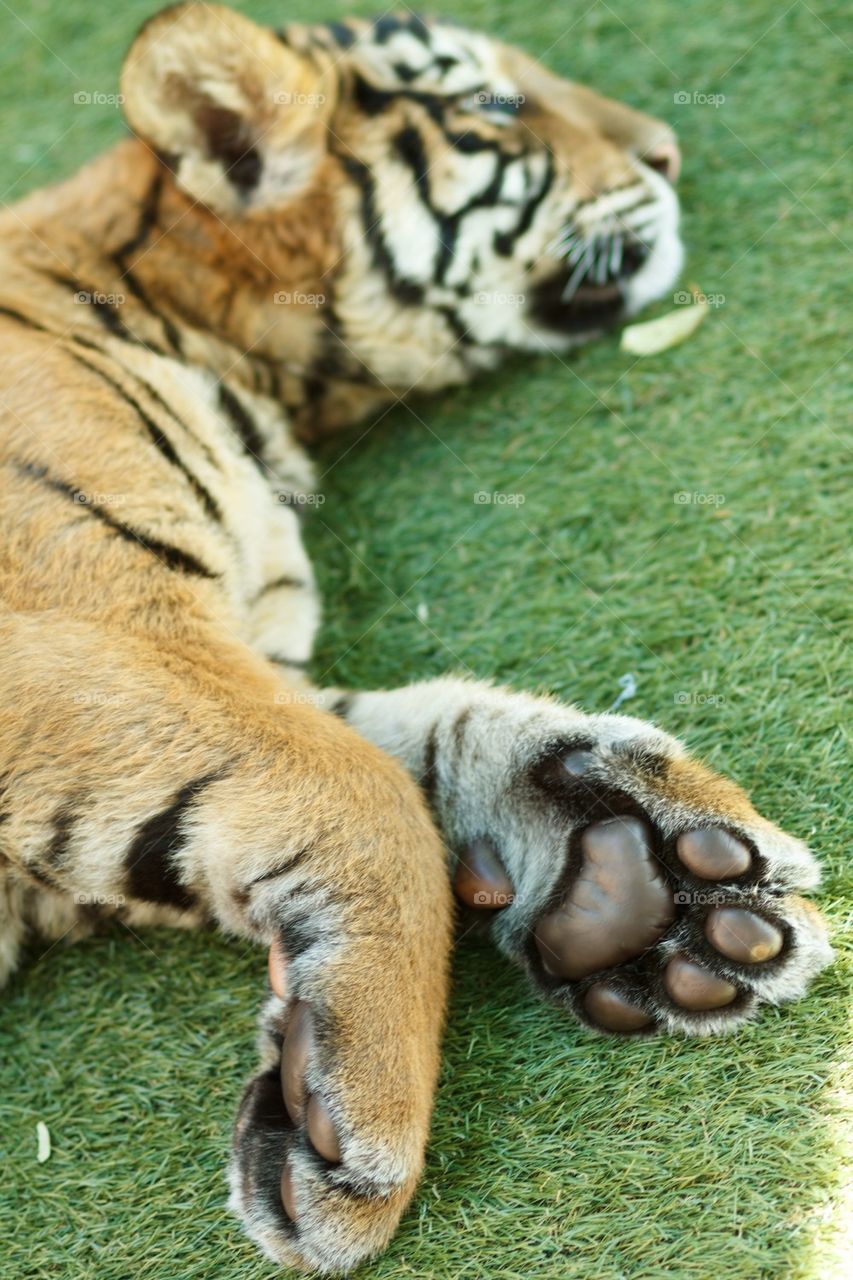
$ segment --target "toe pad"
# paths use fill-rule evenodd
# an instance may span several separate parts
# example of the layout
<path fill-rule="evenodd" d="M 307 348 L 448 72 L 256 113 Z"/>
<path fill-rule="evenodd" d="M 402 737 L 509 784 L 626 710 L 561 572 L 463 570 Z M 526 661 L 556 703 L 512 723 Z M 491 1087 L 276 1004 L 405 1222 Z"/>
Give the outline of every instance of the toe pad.
<path fill-rule="evenodd" d="M 298 1125 L 303 1121 L 305 1109 L 305 1073 L 313 1038 L 313 1025 L 309 1005 L 299 1001 L 293 1011 L 285 1037 L 281 1061 L 281 1085 L 286 1108 L 291 1120 Z"/>
<path fill-rule="evenodd" d="M 602 982 L 592 984 L 583 1000 L 584 1009 L 591 1020 L 598 1026 L 604 1029 L 624 1033 L 636 1031 L 650 1026 L 653 1020 L 651 1016 L 635 1005 L 625 996 Z"/>
<path fill-rule="evenodd" d="M 332 1163 L 338 1163 L 341 1158 L 341 1149 L 334 1125 L 327 1107 L 316 1097 L 312 1097 L 308 1104 L 306 1118 L 308 1134 L 312 1145 L 322 1157 Z"/>
<path fill-rule="evenodd" d="M 472 840 L 460 854 L 453 880 L 454 891 L 459 899 L 468 906 L 478 909 L 495 910 L 511 905 L 514 895 L 514 888 L 499 858 L 492 842 L 486 838 Z"/>
<path fill-rule="evenodd" d="M 684 956 L 676 956 L 668 962 L 664 977 L 664 984 L 673 1001 L 682 1008 L 693 1011 L 706 1011 L 728 1005 L 736 998 L 737 990 L 734 985 Z"/>
<path fill-rule="evenodd" d="M 716 908 L 709 914 L 705 929 L 707 939 L 716 950 L 738 964 L 756 964 L 775 958 L 783 946 L 783 935 L 777 927 L 761 917 L 743 908 L 730 906 Z"/>
<path fill-rule="evenodd" d="M 698 877 L 710 880 L 724 880 L 739 877 L 749 870 L 752 861 L 749 849 L 740 841 L 721 828 L 704 828 L 682 834 L 677 841 L 677 851 L 680 861 Z"/>

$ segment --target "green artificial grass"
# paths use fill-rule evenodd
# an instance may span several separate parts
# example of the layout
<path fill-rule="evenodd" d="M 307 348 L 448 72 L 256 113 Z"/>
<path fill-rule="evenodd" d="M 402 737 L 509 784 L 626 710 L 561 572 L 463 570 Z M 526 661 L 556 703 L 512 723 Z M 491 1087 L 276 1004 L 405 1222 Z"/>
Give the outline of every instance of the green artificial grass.
<path fill-rule="evenodd" d="M 844 363 L 850 253 L 845 241 L 844 5 L 821 0 L 722 6 L 715 0 L 622 0 L 526 6 L 504 0 L 462 0 L 453 15 L 522 45 L 560 71 L 671 120 L 683 141 L 687 279 L 724 298 L 685 346 L 637 363 L 610 337 L 564 361 L 523 360 L 467 390 L 406 408 L 329 443 L 318 456 L 326 500 L 308 534 L 328 603 L 314 674 L 338 685 L 389 686 L 454 669 L 551 690 L 598 711 L 610 707 L 624 672 L 635 674 L 639 690 L 625 710 L 660 722 L 747 786 L 762 809 L 816 848 L 827 870 L 822 897 L 840 954 L 806 999 L 723 1041 L 601 1041 L 532 1000 L 521 977 L 481 942 L 458 950 L 444 1065 L 426 1177 L 393 1245 L 364 1276 L 508 1280 L 748 1280 L 840 1277 L 844 1271 L 845 1054 L 849 1051 L 845 918 L 848 912 L 842 680 L 850 368 Z M 137 938 L 118 925 L 110 935 L 48 952 L 14 978 L 0 1005 L 0 1272 L 4 1280 L 258 1280 L 275 1275 L 225 1213 L 222 1171 L 238 1088 L 254 1066 L 253 1023 L 264 980 L 264 954 L 237 941 L 156 931 Z M 84 0 L 0 0 L 4 199 L 68 173 L 123 131 L 114 106 L 73 104 L 74 92 L 114 93 L 121 55 L 151 0 L 103 6 Z M 376 5 L 263 1 L 239 6 L 270 22 L 375 11 Z M 49 1124 L 54 1152 L 46 1165 L 36 1161 L 36 1121 Z M 476 503 L 476 492 L 522 495 L 523 504 Z M 723 497 L 676 502 L 676 493 Z M 725 95 L 716 107 L 693 96 Z"/>

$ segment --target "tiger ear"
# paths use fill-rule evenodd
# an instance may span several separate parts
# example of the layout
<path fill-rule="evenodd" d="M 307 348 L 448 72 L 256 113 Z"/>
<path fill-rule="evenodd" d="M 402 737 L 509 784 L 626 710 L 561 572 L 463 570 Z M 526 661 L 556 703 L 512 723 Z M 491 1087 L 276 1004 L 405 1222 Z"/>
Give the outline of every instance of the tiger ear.
<path fill-rule="evenodd" d="M 189 2 L 164 9 L 143 25 L 127 55 L 120 78 L 125 114 L 132 129 L 173 167 L 179 185 L 197 200 L 226 215 L 282 203 L 300 194 L 309 184 L 326 151 L 327 123 L 333 107 L 333 77 L 328 70 L 287 48 L 272 31 L 221 5 Z"/>

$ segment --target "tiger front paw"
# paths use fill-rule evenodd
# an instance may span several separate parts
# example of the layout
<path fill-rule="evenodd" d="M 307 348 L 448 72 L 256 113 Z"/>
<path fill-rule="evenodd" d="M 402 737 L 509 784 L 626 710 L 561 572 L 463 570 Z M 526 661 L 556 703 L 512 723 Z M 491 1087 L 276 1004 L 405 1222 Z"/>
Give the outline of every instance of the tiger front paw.
<path fill-rule="evenodd" d="M 345 1273 L 386 1247 L 416 1187 L 422 1167 L 437 1076 L 451 942 L 452 904 L 444 851 L 413 783 L 395 768 L 393 786 L 381 791 L 375 777 L 360 793 L 360 826 L 351 823 L 347 842 L 329 817 L 320 838 L 335 838 L 335 848 L 320 857 L 303 856 L 256 878 L 245 911 L 271 940 L 268 993 L 260 1012 L 260 1069 L 246 1087 L 236 1120 L 230 1173 L 231 1205 L 256 1243 L 276 1262 L 326 1274 Z"/>
<path fill-rule="evenodd" d="M 453 882 L 458 899 L 477 912 L 491 914 L 491 931 L 501 949 L 524 966 L 538 992 L 574 1012 L 595 1030 L 631 1034 L 660 1030 L 698 1034 L 726 1031 L 749 1017 L 763 1003 L 777 1004 L 799 997 L 831 956 L 824 922 L 811 904 L 791 892 L 817 885 L 818 867 L 806 847 L 759 816 L 741 789 L 692 760 L 676 741 L 648 724 L 622 716 L 564 716 L 556 705 L 523 699 L 512 734 L 499 732 L 494 714 L 475 760 L 481 773 L 490 772 L 483 803 L 471 804 L 471 778 L 466 781 L 467 805 L 457 815 L 457 828 L 467 822 L 467 839 L 458 842 Z M 465 724 L 465 736 L 478 733 L 474 710 Z"/>

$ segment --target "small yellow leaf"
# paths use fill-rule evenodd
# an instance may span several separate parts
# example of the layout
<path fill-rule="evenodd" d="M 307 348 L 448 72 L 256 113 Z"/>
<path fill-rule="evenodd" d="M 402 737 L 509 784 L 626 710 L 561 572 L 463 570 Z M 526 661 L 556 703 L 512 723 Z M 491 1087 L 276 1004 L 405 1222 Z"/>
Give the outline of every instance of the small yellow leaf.
<path fill-rule="evenodd" d="M 698 328 L 708 309 L 707 303 L 698 299 L 693 305 L 679 307 L 654 320 L 629 326 L 622 331 L 621 349 L 637 356 L 653 355 L 666 350 L 684 341 Z"/>

